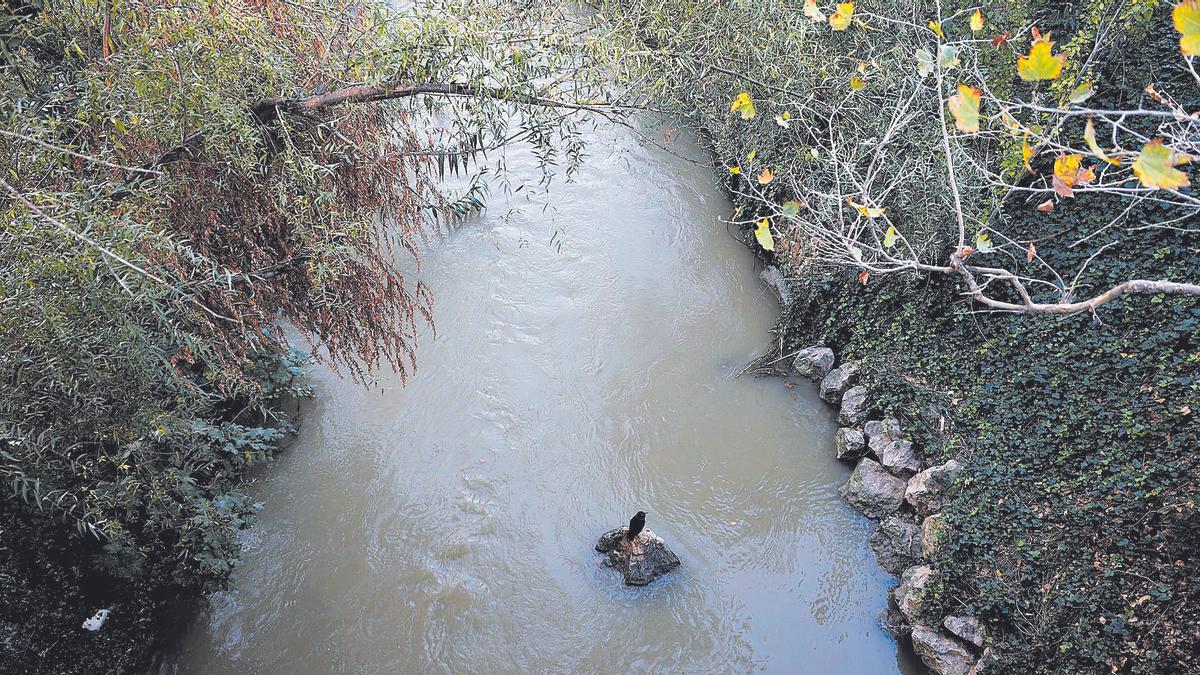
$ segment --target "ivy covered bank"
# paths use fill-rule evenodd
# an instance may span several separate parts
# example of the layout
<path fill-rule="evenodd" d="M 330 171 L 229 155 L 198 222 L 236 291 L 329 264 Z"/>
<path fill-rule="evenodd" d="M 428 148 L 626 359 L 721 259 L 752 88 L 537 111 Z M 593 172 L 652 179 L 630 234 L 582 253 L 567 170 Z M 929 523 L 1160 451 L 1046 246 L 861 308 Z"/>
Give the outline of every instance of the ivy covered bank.
<path fill-rule="evenodd" d="M 635 36 L 636 72 L 654 72 L 656 95 L 707 133 L 736 205 L 731 221 L 779 274 L 789 300 L 779 327 L 783 350 L 764 360 L 804 355 L 802 369 L 811 370 L 811 346 L 832 348 L 840 362 L 854 362 L 864 397 L 852 420 L 841 420 L 861 444 L 862 425 L 894 417 L 923 469 L 958 462 L 931 527 L 928 512 L 901 498 L 910 470 L 893 462 L 901 487 L 887 528 L 916 535 L 896 572 L 912 564 L 894 598 L 917 642 L 936 631 L 971 659 L 948 663 L 926 657 L 940 672 L 1077 673 L 1105 672 L 1186 673 L 1200 669 L 1200 457 L 1200 299 L 1194 295 L 1200 272 L 1196 182 L 1200 80 L 1195 71 L 1197 3 L 1091 0 L 1073 3 L 1014 0 L 987 3 L 874 1 L 837 3 L 795 2 L 613 2 L 602 10 Z M 947 616 L 976 620 L 986 635 L 975 644 L 947 627 Z M 881 451 L 860 445 L 877 468 Z M 1160 283 L 1131 289 L 1131 279 Z"/>

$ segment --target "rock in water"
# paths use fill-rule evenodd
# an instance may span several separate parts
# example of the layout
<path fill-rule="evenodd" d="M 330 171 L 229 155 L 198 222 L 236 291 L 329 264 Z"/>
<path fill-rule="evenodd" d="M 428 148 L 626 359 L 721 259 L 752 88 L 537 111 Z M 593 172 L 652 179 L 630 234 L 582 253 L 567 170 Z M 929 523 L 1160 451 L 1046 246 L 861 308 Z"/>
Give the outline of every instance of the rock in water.
<path fill-rule="evenodd" d="M 926 625 L 915 625 L 912 632 L 912 640 L 915 652 L 935 675 L 969 675 L 976 662 L 974 656 L 959 642 Z"/>
<path fill-rule="evenodd" d="M 820 397 L 828 403 L 835 404 L 840 402 L 845 392 L 850 386 L 858 371 L 858 366 L 851 361 L 830 371 L 821 382 L 819 392 Z"/>
<path fill-rule="evenodd" d="M 865 440 L 862 432 L 856 429 L 848 427 L 843 427 L 836 430 L 834 443 L 837 459 L 843 461 L 854 461 L 859 459 L 865 454 Z"/>
<path fill-rule="evenodd" d="M 869 518 L 880 519 L 900 509 L 903 502 L 906 484 L 904 480 L 889 473 L 878 463 L 870 459 L 863 459 L 859 463 L 848 480 L 839 490 L 843 498 Z"/>
<path fill-rule="evenodd" d="M 908 522 L 900 517 L 893 515 L 883 520 L 869 537 L 869 545 L 875 553 L 880 566 L 891 574 L 898 576 L 909 566 L 921 558 L 921 530 L 916 524 Z"/>
<path fill-rule="evenodd" d="M 815 382 L 821 382 L 833 367 L 835 356 L 831 349 L 824 347 L 808 347 L 797 352 L 793 362 L 793 366 L 799 375 Z"/>
<path fill-rule="evenodd" d="M 628 529 L 626 525 L 604 533 L 597 542 L 594 550 L 606 554 L 605 564 L 616 568 L 623 574 L 625 585 L 644 586 L 682 564 L 678 558 L 667 546 L 663 540 L 649 529 L 645 529 L 632 541 L 625 541 L 624 536 Z"/>
<path fill-rule="evenodd" d="M 857 427 L 866 419 L 871 407 L 867 400 L 867 392 L 865 386 L 857 385 L 847 390 L 843 395 L 838 420 L 842 426 Z"/>

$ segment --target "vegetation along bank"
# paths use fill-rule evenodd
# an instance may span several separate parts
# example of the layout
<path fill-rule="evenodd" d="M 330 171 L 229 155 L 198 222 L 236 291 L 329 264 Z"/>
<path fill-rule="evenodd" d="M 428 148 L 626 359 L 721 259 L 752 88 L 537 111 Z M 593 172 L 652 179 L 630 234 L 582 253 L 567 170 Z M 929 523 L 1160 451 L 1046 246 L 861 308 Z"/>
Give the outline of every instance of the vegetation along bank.
<path fill-rule="evenodd" d="M 736 205 L 732 220 L 779 273 L 787 303 L 779 326 L 782 354 L 819 379 L 835 356 L 862 387 L 842 401 L 839 453 L 852 462 L 865 453 L 845 493 L 856 506 L 883 522 L 871 540 L 886 567 L 904 576 L 893 596 L 898 628 L 937 672 L 1196 672 L 1200 667 L 1200 574 L 1197 497 L 1200 396 L 1200 317 L 1195 156 L 1199 157 L 1196 3 L 1186 2 L 878 2 L 612 2 L 602 11 L 627 27 L 640 67 L 657 74 L 656 94 L 668 107 L 707 132 Z"/>
<path fill-rule="evenodd" d="M 432 295 L 398 270 L 397 256 L 415 256 L 422 237 L 480 207 L 480 187 L 450 194 L 438 186 L 483 152 L 518 140 L 532 144 L 549 174 L 571 170 L 581 160 L 573 129 L 582 116 L 614 114 L 594 88 L 601 75 L 583 66 L 590 43 L 557 4 L 517 7 L 501 2 L 421 2 L 419 7 L 331 0 L 128 0 L 5 0 L 0 3 L 0 583 L 0 671 L 67 673 L 144 672 L 156 647 L 172 607 L 224 586 L 242 554 L 237 535 L 260 509 L 243 485 L 248 471 L 269 460 L 291 425 L 279 411 L 301 362 L 289 343 L 366 384 L 376 368 L 413 371 L 418 325 L 431 319 Z M 102 630 L 89 632 L 80 625 L 101 608 L 110 612 Z"/>

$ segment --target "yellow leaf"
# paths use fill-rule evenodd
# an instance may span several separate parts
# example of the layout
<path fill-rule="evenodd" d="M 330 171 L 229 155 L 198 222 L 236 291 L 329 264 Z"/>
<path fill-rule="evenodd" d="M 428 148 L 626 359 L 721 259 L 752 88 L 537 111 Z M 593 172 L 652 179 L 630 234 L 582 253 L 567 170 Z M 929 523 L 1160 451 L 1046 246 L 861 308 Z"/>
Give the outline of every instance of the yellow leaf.
<path fill-rule="evenodd" d="M 828 20 L 833 29 L 838 31 L 847 29 L 849 26 L 853 17 L 855 7 L 854 2 L 837 3 L 835 14 L 830 16 Z"/>
<path fill-rule="evenodd" d="M 1143 186 L 1153 188 L 1179 188 L 1189 186 L 1187 174 L 1173 167 L 1190 162 L 1193 158 L 1165 147 L 1163 139 L 1156 139 L 1145 144 L 1141 152 L 1132 166 L 1133 173 L 1139 178 Z"/>
<path fill-rule="evenodd" d="M 958 93 L 948 98 L 947 103 L 951 113 L 955 119 L 957 128 L 964 133 L 972 134 L 979 131 L 979 113 L 981 90 L 959 83 L 957 87 Z"/>
<path fill-rule="evenodd" d="M 755 107 L 749 93 L 747 92 L 741 92 L 735 99 L 731 106 L 730 112 L 739 112 L 743 120 L 748 120 L 753 118 L 756 113 Z"/>
<path fill-rule="evenodd" d="M 1092 82 L 1083 82 L 1072 90 L 1068 99 L 1070 103 L 1077 104 L 1081 104 L 1093 95 L 1094 92 Z"/>
<path fill-rule="evenodd" d="M 850 88 L 855 91 L 858 91 L 864 88 L 866 84 L 864 78 L 858 75 L 856 75 L 851 78 L 850 83 Z"/>
<path fill-rule="evenodd" d="M 1049 40 L 1049 33 L 1043 37 L 1034 28 L 1034 40 L 1028 55 L 1019 56 L 1017 65 L 1018 75 L 1023 79 L 1027 81 L 1053 80 L 1059 77 L 1066 59 L 1066 54 L 1052 55 L 1053 42 Z"/>
<path fill-rule="evenodd" d="M 980 232 L 976 234 L 975 243 L 975 250 L 981 253 L 989 253 L 994 250 L 994 246 L 989 234 L 985 232 Z"/>
<path fill-rule="evenodd" d="M 932 20 L 928 22 L 928 27 L 940 38 L 944 38 L 944 32 L 940 22 Z"/>
<path fill-rule="evenodd" d="M 791 116 L 790 112 L 786 111 L 782 113 L 775 116 L 774 120 L 777 124 L 785 129 L 790 128 L 790 124 Z"/>
<path fill-rule="evenodd" d="M 803 8 L 804 14 L 814 22 L 819 23 L 823 23 L 826 21 L 826 17 L 818 7 L 815 0 L 806 0 Z"/>
<path fill-rule="evenodd" d="M 770 251 L 775 251 L 774 240 L 769 228 L 770 224 L 768 218 L 763 218 L 756 223 L 756 227 L 754 233 L 756 240 L 763 249 Z"/>
<path fill-rule="evenodd" d="M 1054 165 L 1054 173 L 1052 181 L 1055 193 L 1063 197 L 1073 197 L 1073 188 L 1078 185 L 1082 185 L 1092 182 L 1095 176 L 1091 168 L 1082 166 L 1083 154 L 1060 154 L 1056 159 Z"/>
<path fill-rule="evenodd" d="M 1186 0 L 1174 7 L 1172 14 L 1175 29 L 1181 34 L 1180 43 L 1181 52 L 1186 56 L 1200 56 L 1200 0 Z"/>
<path fill-rule="evenodd" d="M 1027 140 L 1022 140 L 1022 157 L 1025 167 L 1029 173 L 1034 173 L 1030 162 L 1035 153 L 1032 147 L 1028 144 Z"/>
<path fill-rule="evenodd" d="M 1028 132 L 1020 122 L 1006 110 L 1001 112 L 1000 120 L 1008 132 L 1014 137 L 1024 134 L 1028 134 Z"/>
<path fill-rule="evenodd" d="M 977 32 L 982 31 L 985 25 L 984 17 L 979 9 L 976 9 L 970 18 L 970 27 L 973 32 Z"/>
<path fill-rule="evenodd" d="M 769 168 L 764 168 L 764 169 L 757 179 L 759 184 L 768 184 L 774 180 L 774 175 Z"/>
<path fill-rule="evenodd" d="M 742 172 L 740 166 L 731 166 L 733 167 L 729 167 L 729 173 L 732 175 L 738 175 Z"/>
<path fill-rule="evenodd" d="M 896 229 L 890 224 L 884 236 L 883 244 L 885 248 L 889 248 L 893 247 L 898 239 L 899 235 Z"/>
<path fill-rule="evenodd" d="M 1120 165 L 1120 158 L 1109 158 L 1106 154 L 1099 146 L 1096 139 L 1096 133 L 1093 121 L 1090 117 L 1087 121 L 1084 134 L 1084 139 L 1090 151 L 1098 158 L 1113 165 Z"/>
<path fill-rule="evenodd" d="M 851 199 L 847 198 L 847 203 L 858 211 L 860 214 L 869 218 L 875 218 L 880 216 L 886 211 L 886 207 L 873 207 L 863 204 L 858 203 Z"/>
<path fill-rule="evenodd" d="M 749 161 L 753 161 L 756 156 L 757 152 L 756 148 L 755 150 L 751 150 L 746 156 L 746 160 Z"/>

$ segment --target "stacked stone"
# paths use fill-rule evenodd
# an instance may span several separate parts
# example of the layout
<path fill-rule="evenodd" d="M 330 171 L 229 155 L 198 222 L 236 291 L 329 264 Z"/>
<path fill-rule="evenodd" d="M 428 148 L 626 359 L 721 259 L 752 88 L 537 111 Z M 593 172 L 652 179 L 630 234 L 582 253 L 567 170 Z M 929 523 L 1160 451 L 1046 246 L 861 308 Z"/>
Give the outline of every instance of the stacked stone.
<path fill-rule="evenodd" d="M 900 578 L 900 583 L 892 592 L 896 631 L 910 635 L 916 653 L 933 672 L 942 675 L 982 675 L 993 659 L 983 624 L 973 616 L 945 616 L 940 626 L 930 624 L 924 605 L 925 591 L 937 575 L 925 561 L 935 555 L 946 531 L 939 512 L 962 468 L 955 459 L 935 466 L 925 466 L 895 418 L 871 419 L 875 411 L 865 386 L 856 383 L 860 367 L 851 361 L 835 367 L 836 355 L 827 347 L 815 346 L 798 351 L 792 363 L 797 374 L 819 383 L 821 399 L 839 407 L 835 444 L 836 459 L 856 465 L 848 481 L 839 490 L 844 499 L 869 518 L 879 521 L 869 540 L 881 567 Z"/>

